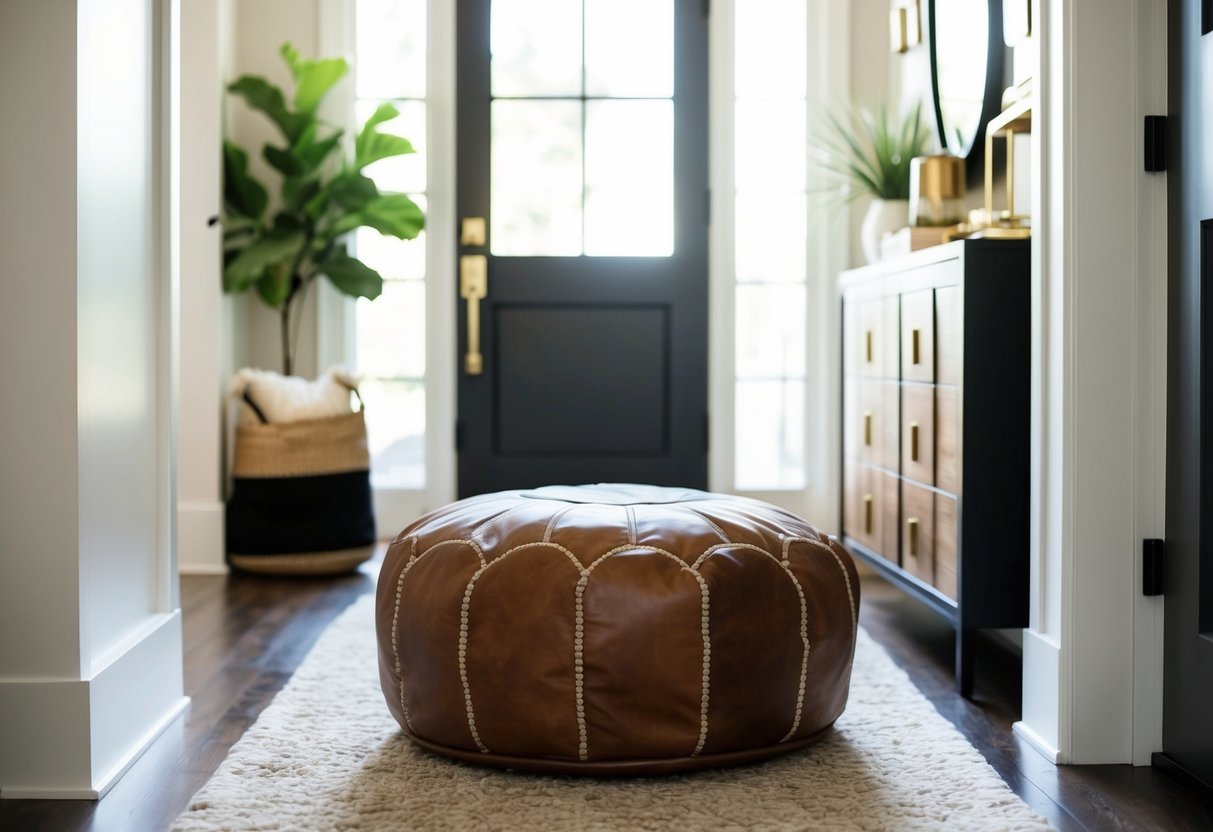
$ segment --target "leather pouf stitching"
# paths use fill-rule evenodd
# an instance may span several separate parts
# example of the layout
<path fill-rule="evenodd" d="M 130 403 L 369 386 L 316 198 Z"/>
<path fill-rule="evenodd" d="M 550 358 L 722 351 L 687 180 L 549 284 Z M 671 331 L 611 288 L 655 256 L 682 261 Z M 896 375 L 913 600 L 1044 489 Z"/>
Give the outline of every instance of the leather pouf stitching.
<path fill-rule="evenodd" d="M 387 705 L 408 736 L 426 748 L 470 762 L 542 771 L 594 774 L 655 774 L 756 760 L 808 745 L 829 729 L 846 705 L 856 632 L 860 588 L 851 558 L 838 542 L 786 511 L 758 501 L 691 490 L 629 485 L 598 485 L 503 492 L 464 500 L 438 510 L 406 528 L 388 550 L 378 585 L 377 618 L 380 674 Z"/>

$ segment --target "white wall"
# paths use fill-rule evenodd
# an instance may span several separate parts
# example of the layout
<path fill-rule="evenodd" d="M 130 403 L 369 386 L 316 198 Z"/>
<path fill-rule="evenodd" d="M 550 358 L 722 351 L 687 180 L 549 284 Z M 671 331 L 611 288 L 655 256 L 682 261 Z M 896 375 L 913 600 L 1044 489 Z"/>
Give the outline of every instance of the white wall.
<path fill-rule="evenodd" d="M 95 797 L 104 792 L 183 705 L 180 614 L 176 606 L 172 512 L 173 343 L 170 309 L 175 298 L 168 246 L 174 235 L 166 214 L 168 133 L 165 128 L 167 29 L 173 4 L 139 0 L 84 0 L 78 3 L 14 0 L 6 4 L 0 35 L 0 102 L 9 125 L 0 173 L 5 184 L 0 211 L 0 384 L 7 390 L 0 420 L 0 644 L 0 797 Z"/>

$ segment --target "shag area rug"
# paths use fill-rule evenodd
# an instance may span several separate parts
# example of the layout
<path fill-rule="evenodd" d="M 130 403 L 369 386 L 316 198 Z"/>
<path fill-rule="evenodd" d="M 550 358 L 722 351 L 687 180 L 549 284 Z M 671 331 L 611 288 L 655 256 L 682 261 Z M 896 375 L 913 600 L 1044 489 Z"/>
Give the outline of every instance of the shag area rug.
<path fill-rule="evenodd" d="M 288 684 L 231 751 L 226 761 L 175 822 L 174 830 L 504 830 L 906 830 L 935 829 L 1043 830 L 1051 827 L 1015 796 L 982 757 L 932 706 L 877 644 L 860 629 L 848 708 L 827 738 L 807 749 L 751 766 L 661 778 L 600 780 L 514 773 L 465 765 L 421 751 L 402 736 L 384 703 L 377 678 L 373 599 L 367 595 L 334 621 Z"/>

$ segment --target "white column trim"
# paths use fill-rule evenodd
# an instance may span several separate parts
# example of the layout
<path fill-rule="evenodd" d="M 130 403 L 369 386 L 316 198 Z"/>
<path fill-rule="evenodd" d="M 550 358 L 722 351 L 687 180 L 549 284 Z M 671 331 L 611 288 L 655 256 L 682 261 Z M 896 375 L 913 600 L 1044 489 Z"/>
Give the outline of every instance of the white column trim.
<path fill-rule="evenodd" d="M 1038 116 L 1032 139 L 1039 185 L 1034 194 L 1032 445 L 1031 622 L 1025 634 L 1023 719 L 1015 731 L 1062 763 L 1145 763 L 1161 741 L 1162 603 L 1140 597 L 1141 538 L 1162 536 L 1165 475 L 1166 277 L 1166 183 L 1142 170 L 1141 115 L 1166 107 L 1166 10 L 1147 0 L 1100 10 L 1072 0 L 1038 0 Z"/>

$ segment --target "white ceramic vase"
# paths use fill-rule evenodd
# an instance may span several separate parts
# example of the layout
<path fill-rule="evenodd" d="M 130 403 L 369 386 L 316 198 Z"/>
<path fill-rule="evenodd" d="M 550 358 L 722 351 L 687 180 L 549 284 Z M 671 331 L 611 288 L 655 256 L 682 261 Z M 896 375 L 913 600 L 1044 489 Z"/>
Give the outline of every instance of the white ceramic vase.
<path fill-rule="evenodd" d="M 909 212 L 909 199 L 889 200 L 874 198 L 870 204 L 862 222 L 860 230 L 860 240 L 863 252 L 868 262 L 873 263 L 881 258 L 881 242 L 884 235 L 898 230 L 907 225 Z"/>

